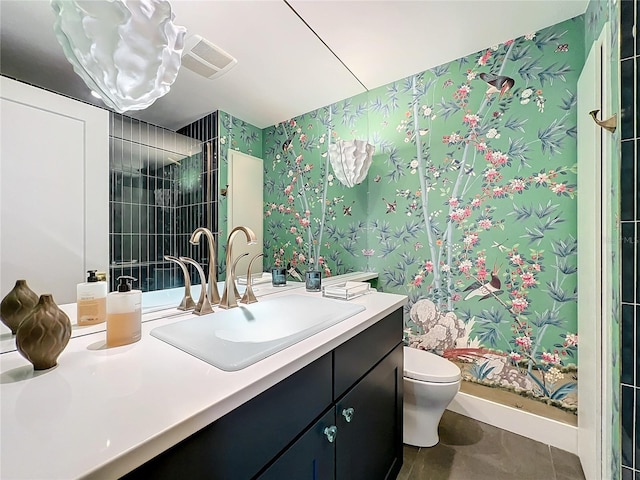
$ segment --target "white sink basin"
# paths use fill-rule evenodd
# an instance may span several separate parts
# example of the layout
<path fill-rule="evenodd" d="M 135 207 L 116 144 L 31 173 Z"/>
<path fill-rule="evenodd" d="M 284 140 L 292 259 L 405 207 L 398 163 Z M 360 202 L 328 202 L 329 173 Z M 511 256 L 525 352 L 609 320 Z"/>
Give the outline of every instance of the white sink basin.
<path fill-rule="evenodd" d="M 150 334 L 223 370 L 232 371 L 244 368 L 339 322 L 365 310 L 365 306 L 319 297 L 292 294 L 257 302 L 199 317 L 193 317 L 153 329 Z"/>

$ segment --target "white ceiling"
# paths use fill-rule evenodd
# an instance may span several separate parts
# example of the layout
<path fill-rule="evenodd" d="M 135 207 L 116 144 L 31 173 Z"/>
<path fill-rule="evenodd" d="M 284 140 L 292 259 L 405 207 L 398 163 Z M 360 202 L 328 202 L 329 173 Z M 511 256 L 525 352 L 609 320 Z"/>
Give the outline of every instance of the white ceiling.
<path fill-rule="evenodd" d="M 150 123 L 172 129 L 177 129 L 213 111 L 220 109 L 262 128 L 469 54 L 514 37 L 529 33 L 584 13 L 589 0 L 416 0 L 412 1 L 390 0 L 331 1 L 327 0 L 172 0 L 176 24 L 187 27 L 187 36 L 198 33 L 238 59 L 238 64 L 222 77 L 210 81 L 183 67 L 170 92 L 145 110 L 126 114 Z M 101 106 L 101 102 L 90 96 L 88 89 L 65 58 L 53 32 L 54 15 L 47 0 L 0 0 L 0 73 L 36 85 Z"/>

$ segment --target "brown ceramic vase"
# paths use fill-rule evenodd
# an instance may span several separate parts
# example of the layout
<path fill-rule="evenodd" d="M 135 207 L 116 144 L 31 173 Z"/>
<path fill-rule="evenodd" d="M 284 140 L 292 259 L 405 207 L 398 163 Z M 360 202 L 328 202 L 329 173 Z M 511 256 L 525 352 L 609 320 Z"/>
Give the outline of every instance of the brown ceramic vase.
<path fill-rule="evenodd" d="M 27 317 L 38 302 L 38 295 L 30 289 L 25 280 L 21 279 L 16 281 L 14 288 L 6 295 L 0 304 L 0 319 L 5 325 L 11 329 L 12 334 L 16 334 L 18 328 L 21 322 Z"/>
<path fill-rule="evenodd" d="M 71 323 L 68 317 L 55 303 L 51 294 L 43 294 L 32 311 L 22 322 L 18 328 L 16 336 L 16 342 L 17 350 L 34 365 L 34 370 L 43 370 L 51 368 L 57 365 L 57 359 L 68 343 L 71 335 Z"/>

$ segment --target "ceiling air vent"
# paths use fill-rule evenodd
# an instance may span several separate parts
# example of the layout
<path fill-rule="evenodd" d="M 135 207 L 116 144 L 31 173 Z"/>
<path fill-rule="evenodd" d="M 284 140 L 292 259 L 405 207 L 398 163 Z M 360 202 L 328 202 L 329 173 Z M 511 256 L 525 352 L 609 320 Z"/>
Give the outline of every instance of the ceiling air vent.
<path fill-rule="evenodd" d="M 182 65 L 198 74 L 210 79 L 217 78 L 224 74 L 237 64 L 237 60 L 226 52 L 209 41 L 198 35 L 193 35 L 186 40 L 182 56 Z"/>

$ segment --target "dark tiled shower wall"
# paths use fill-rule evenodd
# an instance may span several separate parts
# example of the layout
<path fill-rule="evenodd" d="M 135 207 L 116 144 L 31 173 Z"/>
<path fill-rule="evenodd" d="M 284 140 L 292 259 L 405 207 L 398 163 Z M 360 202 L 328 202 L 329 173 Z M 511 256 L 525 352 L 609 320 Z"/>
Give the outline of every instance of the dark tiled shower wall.
<path fill-rule="evenodd" d="M 197 140 L 202 144 L 201 185 L 199 202 L 184 202 L 178 212 L 181 226 L 178 236 L 178 248 L 186 252 L 193 251 L 195 247 L 189 244 L 190 235 L 197 227 L 206 227 L 214 234 L 216 252 L 220 252 L 218 230 L 218 152 L 218 112 L 214 112 L 178 130 L 178 133 Z M 209 254 L 205 238 L 201 236 L 201 243 L 204 243 L 199 252 L 199 261 L 208 272 Z M 220 262 L 218 261 L 218 274 Z M 219 258 L 218 253 L 215 258 Z"/>
<path fill-rule="evenodd" d="M 640 331 L 636 324 L 640 319 L 640 291 L 637 280 L 640 273 L 640 252 L 638 238 L 640 219 L 640 197 L 638 190 L 640 183 L 638 163 L 638 149 L 640 102 L 640 96 L 638 91 L 640 46 L 634 26 L 638 24 L 638 0 L 623 0 L 620 4 L 620 40 L 621 116 L 620 120 L 621 148 L 621 181 L 620 186 L 621 210 L 621 288 L 622 310 L 621 335 L 621 414 L 622 480 L 634 480 L 640 478 L 640 427 L 638 423 L 640 416 Z"/>
<path fill-rule="evenodd" d="M 206 170 L 208 162 L 204 158 L 201 141 L 112 112 L 110 128 L 111 149 L 110 156 L 110 286 L 113 291 L 119 275 L 130 275 L 138 279 L 136 286 L 144 291 L 155 290 L 185 285 L 182 273 L 177 265 L 164 259 L 164 255 L 187 256 L 201 262 L 209 257 L 205 248 L 192 246 L 188 242 L 191 232 L 205 221 L 207 210 L 205 193 L 211 182 Z M 199 282 L 198 273 L 190 268 L 192 282 Z"/>

